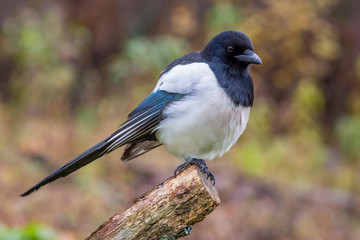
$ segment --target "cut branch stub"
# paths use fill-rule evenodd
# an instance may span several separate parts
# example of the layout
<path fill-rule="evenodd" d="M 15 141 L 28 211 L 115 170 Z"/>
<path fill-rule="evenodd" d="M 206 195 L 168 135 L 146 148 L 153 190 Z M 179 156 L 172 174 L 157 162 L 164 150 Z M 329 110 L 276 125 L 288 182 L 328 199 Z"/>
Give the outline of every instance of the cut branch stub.
<path fill-rule="evenodd" d="M 201 221 L 220 204 L 218 193 L 212 184 L 196 166 L 192 165 L 180 173 L 176 178 L 172 177 L 135 200 L 134 205 L 122 214 L 116 214 L 90 235 L 86 240 L 103 239 L 111 239 L 115 240 L 126 239 L 175 239 L 187 235 L 187 227 L 191 226 Z"/>

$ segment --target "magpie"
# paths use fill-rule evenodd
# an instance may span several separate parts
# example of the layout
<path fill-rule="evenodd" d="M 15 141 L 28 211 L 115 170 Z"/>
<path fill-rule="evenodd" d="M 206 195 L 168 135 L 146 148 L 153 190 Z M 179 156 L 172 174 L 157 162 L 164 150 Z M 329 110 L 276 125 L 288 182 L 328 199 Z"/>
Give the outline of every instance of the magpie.
<path fill-rule="evenodd" d="M 157 147 L 164 145 L 168 152 L 182 159 L 184 163 L 177 167 L 174 173 L 175 176 L 191 164 L 197 165 L 215 185 L 215 178 L 206 165 L 204 159 L 210 160 L 227 152 L 245 130 L 254 98 L 253 83 L 248 68 L 250 64 L 262 64 L 261 58 L 254 52 L 253 45 L 249 37 L 240 31 L 226 31 L 214 36 L 202 51 L 193 52 L 175 60 L 166 67 L 161 73 L 157 84 L 151 94 L 147 97 L 129 114 L 127 119 L 115 132 L 105 139 L 79 155 L 26 191 L 21 196 L 27 196 L 45 185 L 68 175 L 82 167 L 122 146 L 126 145 L 121 160 L 125 162 L 133 159 Z"/>

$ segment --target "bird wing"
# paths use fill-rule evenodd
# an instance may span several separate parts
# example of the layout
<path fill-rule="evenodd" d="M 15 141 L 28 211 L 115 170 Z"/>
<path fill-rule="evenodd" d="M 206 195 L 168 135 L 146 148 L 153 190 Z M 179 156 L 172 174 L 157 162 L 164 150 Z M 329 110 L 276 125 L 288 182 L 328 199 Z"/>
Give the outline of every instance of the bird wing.
<path fill-rule="evenodd" d="M 124 162 L 129 161 L 157 147 L 162 145 L 162 143 L 155 141 L 150 140 L 148 141 L 144 141 L 133 143 L 127 144 L 124 150 L 124 152 L 121 158 L 122 161 Z"/>
<path fill-rule="evenodd" d="M 143 146 L 145 151 L 144 153 L 160 145 L 156 140 L 155 133 L 155 129 L 161 120 L 162 118 L 162 111 L 166 105 L 175 100 L 179 100 L 183 95 L 174 93 L 170 93 L 166 91 L 161 90 L 153 92 L 130 113 L 127 120 L 110 136 L 79 155 L 45 178 L 21 195 L 23 197 L 28 195 L 45 185 L 52 182 L 61 177 L 64 177 L 104 155 L 126 144 L 154 141 L 154 144 L 148 144 L 138 145 L 135 152 L 128 156 L 132 158 L 142 154 L 139 147 Z"/>
<path fill-rule="evenodd" d="M 107 141 L 110 143 L 105 150 L 108 153 L 114 150 L 119 147 L 129 143 L 133 143 L 140 142 L 148 140 L 156 141 L 155 133 L 155 129 L 158 125 L 162 119 L 162 112 L 166 105 L 175 100 L 181 99 L 185 95 L 174 93 L 170 93 L 166 91 L 160 90 L 152 93 L 137 106 L 128 116 L 128 120 L 123 123 L 118 130 L 109 137 Z"/>

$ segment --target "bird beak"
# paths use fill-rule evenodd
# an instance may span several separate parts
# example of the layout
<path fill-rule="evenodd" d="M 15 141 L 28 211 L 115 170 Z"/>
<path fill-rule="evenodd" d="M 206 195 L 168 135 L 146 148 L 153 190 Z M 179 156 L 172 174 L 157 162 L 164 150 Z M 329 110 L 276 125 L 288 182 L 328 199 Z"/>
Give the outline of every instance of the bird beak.
<path fill-rule="evenodd" d="M 235 56 L 236 59 L 242 62 L 245 62 L 251 64 L 262 64 L 262 62 L 259 56 L 252 51 L 253 50 L 248 49 L 246 50 L 245 50 L 243 54 Z"/>

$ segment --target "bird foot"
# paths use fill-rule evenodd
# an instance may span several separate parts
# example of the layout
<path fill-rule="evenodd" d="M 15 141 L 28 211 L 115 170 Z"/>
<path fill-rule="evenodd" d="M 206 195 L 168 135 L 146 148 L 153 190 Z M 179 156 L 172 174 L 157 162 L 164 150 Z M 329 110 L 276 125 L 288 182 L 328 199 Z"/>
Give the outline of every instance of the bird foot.
<path fill-rule="evenodd" d="M 177 167 L 174 172 L 174 177 L 175 177 L 181 172 L 186 169 L 189 165 L 193 164 L 198 166 L 202 172 L 206 175 L 206 178 L 211 180 L 212 184 L 215 185 L 215 178 L 213 174 L 211 173 L 206 165 L 205 161 L 203 159 L 191 158 L 190 157 L 186 159 L 185 163 L 182 164 Z"/>

